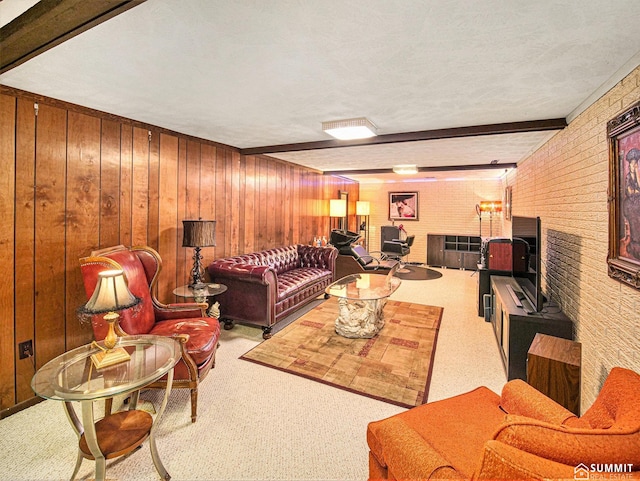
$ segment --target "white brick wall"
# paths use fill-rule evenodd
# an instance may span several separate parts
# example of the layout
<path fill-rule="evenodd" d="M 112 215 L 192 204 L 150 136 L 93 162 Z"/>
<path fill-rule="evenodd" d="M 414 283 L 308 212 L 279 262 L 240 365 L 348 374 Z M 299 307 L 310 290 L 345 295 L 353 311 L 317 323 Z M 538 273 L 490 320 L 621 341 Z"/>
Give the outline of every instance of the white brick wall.
<path fill-rule="evenodd" d="M 542 253 L 545 290 L 573 321 L 577 340 L 582 343 L 582 412 L 592 404 L 609 370 L 614 366 L 622 366 L 640 372 L 640 292 L 610 278 L 607 273 L 608 233 L 608 215 L 607 200 L 609 157 L 606 129 L 606 122 L 640 98 L 640 67 L 572 121 L 570 125 L 520 164 L 507 178 L 507 183 L 513 186 L 513 214 L 519 215 L 541 216 L 543 230 Z M 511 229 L 509 223 L 505 223 L 504 231 L 508 233 Z"/>
<path fill-rule="evenodd" d="M 396 222 L 396 226 L 402 222 L 409 235 L 417 235 L 408 260 L 415 262 L 426 262 L 427 242 L 427 233 L 444 234 L 479 235 L 479 220 L 474 207 L 483 200 L 502 200 L 503 189 L 501 180 L 490 181 L 470 180 L 444 180 L 431 182 L 409 183 L 360 184 L 360 200 L 371 201 L 370 232 L 370 250 L 380 250 L 380 226 L 392 224 L 388 219 L 388 204 L 389 192 L 418 192 L 419 204 L 418 221 L 408 221 Z M 502 232 L 501 214 L 492 221 L 494 236 L 500 236 Z M 482 236 L 489 236 L 489 216 L 484 213 L 482 223 Z"/>

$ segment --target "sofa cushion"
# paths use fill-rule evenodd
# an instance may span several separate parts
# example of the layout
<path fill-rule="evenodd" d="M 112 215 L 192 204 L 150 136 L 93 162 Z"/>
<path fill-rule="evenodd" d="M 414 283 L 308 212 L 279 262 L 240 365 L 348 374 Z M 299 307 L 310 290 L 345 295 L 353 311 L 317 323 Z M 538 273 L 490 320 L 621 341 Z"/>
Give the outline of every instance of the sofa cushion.
<path fill-rule="evenodd" d="M 481 459 L 484 444 L 493 434 L 506 416 L 499 406 L 500 398 L 497 394 L 485 387 L 480 387 L 470 392 L 444 400 L 422 405 L 396 415 L 396 417 L 401 419 L 422 438 L 434 453 L 434 458 L 441 458 L 448 464 L 454 461 L 453 468 L 464 476 L 470 478 L 477 467 L 478 460 Z M 385 438 L 384 424 L 386 420 L 369 423 L 367 438 L 371 451 L 382 466 L 386 465 L 384 447 L 394 445 L 394 440 Z M 464 443 L 459 442 L 464 438 Z"/>
<path fill-rule="evenodd" d="M 156 323 L 149 334 L 168 337 L 180 334 L 187 334 L 189 338 L 186 344 L 186 349 L 193 359 L 196 364 L 200 365 L 209 359 L 216 348 L 218 343 L 220 332 L 220 328 L 218 320 L 213 318 L 204 317 L 199 318 L 172 320 L 161 321 Z"/>
<path fill-rule="evenodd" d="M 278 274 L 278 301 L 291 296 L 305 289 L 310 285 L 317 283 L 320 279 L 332 277 L 332 272 L 328 270 L 316 268 L 308 267 L 295 269 Z"/>

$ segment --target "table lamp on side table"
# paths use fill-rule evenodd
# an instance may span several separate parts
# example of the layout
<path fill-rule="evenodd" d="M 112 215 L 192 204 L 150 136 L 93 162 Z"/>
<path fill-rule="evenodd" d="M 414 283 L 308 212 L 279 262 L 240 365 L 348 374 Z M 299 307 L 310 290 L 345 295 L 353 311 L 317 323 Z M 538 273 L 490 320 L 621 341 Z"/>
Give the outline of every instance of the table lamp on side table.
<path fill-rule="evenodd" d="M 194 264 L 191 271 L 191 277 L 192 281 L 188 286 L 192 288 L 204 288 L 203 278 L 204 274 L 204 269 L 201 263 L 202 257 L 199 250 L 203 247 L 212 247 L 216 246 L 215 235 L 215 229 L 216 221 L 208 220 L 183 220 L 183 247 L 194 247 Z"/>
<path fill-rule="evenodd" d="M 141 300 L 129 292 L 123 270 L 106 270 L 98 273 L 98 282 L 91 298 L 80 310 L 81 314 L 87 315 L 105 314 L 104 318 L 108 323 L 108 333 L 104 340 L 105 349 L 94 341 L 94 345 L 100 348 L 102 352 L 92 355 L 92 360 L 97 369 L 109 366 L 129 360 L 130 356 L 127 351 L 120 347 L 115 349 L 118 339 L 115 328 L 120 316 L 116 311 L 127 309 L 136 306 Z"/>

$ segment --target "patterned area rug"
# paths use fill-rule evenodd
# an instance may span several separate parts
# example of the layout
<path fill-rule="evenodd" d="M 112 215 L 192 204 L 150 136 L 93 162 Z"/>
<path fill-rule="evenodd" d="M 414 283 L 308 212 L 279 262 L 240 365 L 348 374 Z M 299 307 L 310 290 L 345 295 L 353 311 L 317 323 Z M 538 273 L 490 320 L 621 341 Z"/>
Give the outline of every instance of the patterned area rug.
<path fill-rule="evenodd" d="M 426 402 L 428 393 L 436 344 L 443 308 L 395 301 L 388 301 L 384 309 L 385 325 L 378 335 L 371 339 L 347 339 L 335 333 L 334 324 L 338 314 L 337 299 L 331 298 L 298 319 L 285 328 L 243 355 L 241 359 L 250 361 L 404 407 L 413 407 Z"/>

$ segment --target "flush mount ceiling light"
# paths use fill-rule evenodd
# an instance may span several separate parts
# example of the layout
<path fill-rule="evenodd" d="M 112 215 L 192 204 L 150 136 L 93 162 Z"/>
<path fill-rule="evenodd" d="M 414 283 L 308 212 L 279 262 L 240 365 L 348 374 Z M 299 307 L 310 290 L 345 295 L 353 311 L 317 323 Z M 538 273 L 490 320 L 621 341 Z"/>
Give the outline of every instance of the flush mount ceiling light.
<path fill-rule="evenodd" d="M 399 165 L 393 166 L 393 172 L 397 174 L 404 175 L 416 174 L 418 172 L 417 167 L 415 164 L 403 164 Z"/>
<path fill-rule="evenodd" d="M 322 122 L 322 130 L 335 138 L 342 140 L 348 140 L 368 138 L 376 136 L 376 126 L 365 117 L 357 118 Z"/>

